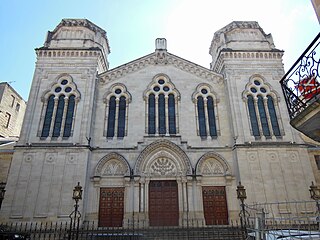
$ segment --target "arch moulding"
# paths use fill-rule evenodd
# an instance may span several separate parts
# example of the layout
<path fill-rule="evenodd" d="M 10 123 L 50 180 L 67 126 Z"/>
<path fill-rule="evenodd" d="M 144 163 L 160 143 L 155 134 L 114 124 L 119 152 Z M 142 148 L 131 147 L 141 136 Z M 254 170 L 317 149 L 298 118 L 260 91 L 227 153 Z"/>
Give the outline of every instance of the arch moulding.
<path fill-rule="evenodd" d="M 169 175 L 184 175 L 192 173 L 192 167 L 189 159 L 185 152 L 178 146 L 170 141 L 166 140 L 160 140 L 152 143 L 145 148 L 139 155 L 134 168 L 136 174 L 144 176 L 152 175 L 154 173 L 152 168 L 157 165 L 167 162 L 168 166 L 172 166 L 171 170 L 167 170 Z M 163 160 L 167 158 L 169 160 Z M 158 174 L 162 175 L 161 173 Z"/>

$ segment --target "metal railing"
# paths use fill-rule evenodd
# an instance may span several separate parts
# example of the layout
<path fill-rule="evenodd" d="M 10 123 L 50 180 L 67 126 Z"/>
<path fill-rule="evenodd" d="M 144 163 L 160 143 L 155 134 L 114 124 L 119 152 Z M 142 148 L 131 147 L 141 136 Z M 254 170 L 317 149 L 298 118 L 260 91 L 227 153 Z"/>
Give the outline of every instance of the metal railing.
<path fill-rule="evenodd" d="M 183 223 L 178 226 L 157 226 L 151 227 L 147 225 L 145 221 L 135 220 L 133 223 L 132 220 L 126 222 L 123 227 L 99 227 L 97 222 L 84 222 L 79 229 L 74 229 L 70 230 L 70 222 L 50 223 L 33 223 L 29 222 L 19 223 L 0 224 L 0 240 L 4 239 L 33 239 L 38 240 L 42 239 L 49 240 L 63 239 L 82 240 L 96 239 L 131 240 L 181 240 L 198 240 L 225 239 L 240 240 L 245 239 L 239 222 L 232 222 L 228 225 L 212 225 L 206 226 L 204 221 L 200 220 L 195 220 Z"/>
<path fill-rule="evenodd" d="M 280 81 L 287 106 L 290 118 L 290 120 L 294 118 L 316 100 L 320 99 L 320 77 L 319 73 L 320 61 L 320 46 L 319 48 L 320 40 L 320 32 L 316 37 L 293 65 L 283 77 Z"/>
<path fill-rule="evenodd" d="M 260 240 L 267 236 L 271 239 L 275 239 L 295 236 L 304 236 L 304 239 L 320 239 L 319 211 L 317 202 L 313 201 L 293 201 L 289 202 L 259 203 L 255 204 L 245 205 L 249 215 L 248 219 L 247 230 L 252 239 Z M 292 238 L 284 238 L 287 239 L 294 239 Z M 296 239 L 301 239 L 297 237 Z"/>

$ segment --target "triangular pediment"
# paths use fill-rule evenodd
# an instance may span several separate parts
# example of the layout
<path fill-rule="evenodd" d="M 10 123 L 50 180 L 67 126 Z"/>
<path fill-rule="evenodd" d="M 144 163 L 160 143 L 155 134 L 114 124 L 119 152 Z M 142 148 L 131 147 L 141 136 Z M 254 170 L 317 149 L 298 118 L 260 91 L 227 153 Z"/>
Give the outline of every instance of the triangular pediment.
<path fill-rule="evenodd" d="M 110 82 L 120 78 L 126 75 L 143 69 L 150 66 L 162 65 L 163 66 L 170 65 L 175 67 L 181 70 L 192 74 L 198 77 L 210 80 L 215 82 L 219 82 L 223 79 L 222 75 L 211 70 L 189 61 L 170 53 L 165 50 L 159 50 L 161 51 L 156 50 L 155 52 L 142 57 L 128 63 L 112 69 L 100 74 L 99 77 L 101 82 L 104 83 Z"/>

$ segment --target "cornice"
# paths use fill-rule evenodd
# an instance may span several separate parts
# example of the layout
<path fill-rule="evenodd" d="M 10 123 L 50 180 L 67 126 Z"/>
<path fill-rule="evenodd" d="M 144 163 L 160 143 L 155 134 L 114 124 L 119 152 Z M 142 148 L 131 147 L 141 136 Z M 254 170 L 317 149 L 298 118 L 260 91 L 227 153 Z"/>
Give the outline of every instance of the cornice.
<path fill-rule="evenodd" d="M 80 26 L 81 27 L 85 27 L 95 32 L 99 32 L 103 35 L 106 35 L 106 31 L 96 25 L 90 21 L 86 19 L 62 19 L 62 20 L 59 25 L 55 28 L 53 32 L 56 32 L 59 28 L 64 27 L 76 27 Z"/>
<path fill-rule="evenodd" d="M 263 51 L 264 50 L 254 51 L 237 50 L 227 49 L 223 49 L 222 52 L 221 50 L 213 68 L 213 71 L 219 72 L 223 64 L 224 60 L 229 59 L 251 59 L 249 60 L 256 59 L 282 59 L 284 51 L 276 49 Z"/>
<path fill-rule="evenodd" d="M 97 56 L 101 55 L 101 49 L 99 48 L 78 49 L 62 48 L 49 48 L 44 47 L 40 48 L 36 48 L 35 50 L 38 57 L 90 57 Z"/>
<path fill-rule="evenodd" d="M 112 81 L 124 76 L 129 73 L 135 72 L 144 68 L 151 65 L 155 66 L 158 65 L 171 65 L 177 68 L 202 78 L 217 82 L 222 82 L 223 76 L 220 74 L 212 71 L 206 68 L 174 55 L 169 53 L 165 51 L 157 51 L 138 59 L 110 70 L 99 75 L 101 84 L 105 84 Z"/>

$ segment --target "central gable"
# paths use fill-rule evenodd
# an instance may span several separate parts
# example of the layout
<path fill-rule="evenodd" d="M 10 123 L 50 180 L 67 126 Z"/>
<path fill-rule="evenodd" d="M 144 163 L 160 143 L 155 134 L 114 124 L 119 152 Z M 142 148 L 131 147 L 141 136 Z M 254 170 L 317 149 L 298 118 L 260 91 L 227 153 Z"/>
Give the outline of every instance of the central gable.
<path fill-rule="evenodd" d="M 194 75 L 198 77 L 206 79 L 217 83 L 222 81 L 223 77 L 222 75 L 212 71 L 206 68 L 172 54 L 163 49 L 156 49 L 155 52 L 115 68 L 103 73 L 99 74 L 100 82 L 105 83 L 111 82 L 124 76 L 127 74 L 139 71 L 147 67 L 152 66 L 162 65 L 163 66 L 167 66 L 171 65 L 178 69 Z"/>

